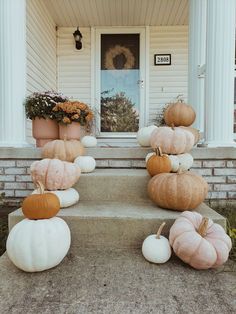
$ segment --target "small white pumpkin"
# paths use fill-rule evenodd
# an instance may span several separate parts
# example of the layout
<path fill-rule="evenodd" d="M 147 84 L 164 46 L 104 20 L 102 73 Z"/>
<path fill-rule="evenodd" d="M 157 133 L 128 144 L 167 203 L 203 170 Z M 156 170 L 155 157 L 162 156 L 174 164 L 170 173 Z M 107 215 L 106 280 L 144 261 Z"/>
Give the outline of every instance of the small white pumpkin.
<path fill-rule="evenodd" d="M 97 141 L 96 137 L 87 135 L 83 137 L 81 141 L 82 145 L 87 148 L 92 147 L 96 147 L 97 145 Z"/>
<path fill-rule="evenodd" d="M 79 195 L 78 191 L 73 188 L 68 188 L 70 189 L 65 190 L 47 191 L 43 191 L 46 193 L 52 193 L 56 195 L 59 199 L 60 203 L 60 208 L 64 208 L 69 207 L 75 204 L 79 201 Z M 33 191 L 32 194 L 40 194 L 40 191 L 37 189 Z"/>
<path fill-rule="evenodd" d="M 160 263 L 164 263 L 168 261 L 170 259 L 171 255 L 171 248 L 168 239 L 161 235 L 162 230 L 165 224 L 165 222 L 163 222 L 159 228 L 157 234 L 153 234 L 148 236 L 144 241 L 142 247 L 142 253 L 146 260 L 150 262 L 159 264 Z"/>
<path fill-rule="evenodd" d="M 70 247 L 71 241 L 71 236 L 69 227 L 63 219 L 56 217 L 52 217 L 54 218 L 35 220 L 24 219 L 13 227 L 9 234 L 6 245 L 6 248 L 9 259 L 20 269 L 27 272 L 39 272 L 57 266 L 63 259 L 66 255 Z"/>
<path fill-rule="evenodd" d="M 88 173 L 94 171 L 94 170 L 96 166 L 96 162 L 94 158 L 90 156 L 78 156 L 74 161 L 79 167 L 80 168 L 82 173 Z"/>
<path fill-rule="evenodd" d="M 171 166 L 172 166 L 171 172 L 177 172 L 179 167 L 179 160 L 177 156 L 175 155 L 168 155 L 169 158 L 171 162 Z"/>
<path fill-rule="evenodd" d="M 152 133 L 156 128 L 157 130 L 157 126 L 153 125 L 150 126 L 141 128 L 138 132 L 137 135 L 137 140 L 140 145 L 146 147 L 146 146 L 150 146 L 150 138 Z"/>
<path fill-rule="evenodd" d="M 179 168 L 178 170 L 186 171 L 190 169 L 192 167 L 194 159 L 193 161 L 193 159 L 192 155 L 188 153 L 183 154 L 177 155 L 179 162 Z"/>

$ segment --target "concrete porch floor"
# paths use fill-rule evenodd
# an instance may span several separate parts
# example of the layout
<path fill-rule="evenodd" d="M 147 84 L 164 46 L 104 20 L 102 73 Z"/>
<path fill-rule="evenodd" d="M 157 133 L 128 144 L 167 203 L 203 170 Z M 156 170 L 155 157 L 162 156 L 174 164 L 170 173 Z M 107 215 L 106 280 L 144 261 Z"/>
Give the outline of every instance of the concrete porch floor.
<path fill-rule="evenodd" d="M 0 314 L 32 314 L 65 314 L 75 314 L 79 313 L 86 314 L 108 314 L 115 313 L 124 314 L 128 313 L 141 314 L 155 313 L 159 314 L 201 314 L 228 314 L 236 312 L 236 272 L 236 264 L 230 261 L 222 268 L 217 270 L 197 271 L 184 264 L 174 256 L 164 265 L 156 265 L 146 262 L 142 256 L 141 251 L 132 249 L 126 250 L 100 250 L 82 249 L 77 256 L 72 250 L 61 264 L 56 268 L 40 273 L 25 273 L 17 269 L 8 259 L 7 255 L 2 256 L 0 262 L 0 276 L 1 280 L 0 293 Z"/>

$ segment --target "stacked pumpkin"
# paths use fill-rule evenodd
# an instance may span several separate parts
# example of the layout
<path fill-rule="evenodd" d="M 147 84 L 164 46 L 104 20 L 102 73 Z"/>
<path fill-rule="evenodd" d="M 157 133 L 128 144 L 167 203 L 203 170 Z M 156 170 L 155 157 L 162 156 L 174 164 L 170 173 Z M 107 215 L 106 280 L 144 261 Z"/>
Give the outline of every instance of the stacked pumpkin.
<path fill-rule="evenodd" d="M 149 153 L 146 157 L 146 166 L 149 173 L 152 177 L 148 185 L 148 193 L 151 199 L 160 207 L 170 209 L 182 211 L 187 210 L 192 210 L 202 203 L 206 196 L 208 191 L 208 186 L 205 180 L 200 176 L 192 172 L 188 172 L 193 163 L 193 158 L 189 152 L 195 144 L 199 141 L 200 137 L 199 131 L 190 126 L 194 121 L 196 116 L 192 107 L 180 101 L 169 105 L 164 112 L 164 119 L 167 126 L 159 127 L 151 126 L 139 131 L 137 137 L 139 143 L 150 145 L 155 152 Z"/>
<path fill-rule="evenodd" d="M 22 208 L 23 213 L 26 218 L 14 226 L 10 232 L 8 237 L 6 246 L 8 255 L 11 261 L 19 268 L 27 272 L 39 272 L 57 266 L 63 259 L 66 255 L 70 247 L 71 240 L 70 229 L 64 220 L 55 216 L 60 209 L 60 201 L 56 195 L 44 192 L 44 186 L 41 181 L 36 181 L 41 194 L 36 195 L 30 195 L 23 201 Z"/>

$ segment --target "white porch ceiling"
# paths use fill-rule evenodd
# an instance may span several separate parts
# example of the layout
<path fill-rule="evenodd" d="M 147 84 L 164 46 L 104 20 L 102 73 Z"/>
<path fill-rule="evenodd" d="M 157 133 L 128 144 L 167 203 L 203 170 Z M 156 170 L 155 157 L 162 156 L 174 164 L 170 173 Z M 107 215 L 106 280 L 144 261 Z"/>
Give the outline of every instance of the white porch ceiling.
<path fill-rule="evenodd" d="M 188 0 L 35 0 L 43 2 L 53 18 L 57 26 L 62 27 L 75 27 L 79 25 L 80 27 L 97 26 L 135 26 L 148 25 L 152 26 L 161 25 L 184 25 L 188 24 Z"/>

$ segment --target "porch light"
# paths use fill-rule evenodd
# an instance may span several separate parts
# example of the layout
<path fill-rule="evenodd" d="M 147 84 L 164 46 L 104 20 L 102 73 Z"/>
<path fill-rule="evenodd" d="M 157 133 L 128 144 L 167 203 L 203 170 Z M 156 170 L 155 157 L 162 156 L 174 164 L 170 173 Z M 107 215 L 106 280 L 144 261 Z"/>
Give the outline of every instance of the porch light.
<path fill-rule="evenodd" d="M 78 50 L 82 49 L 82 44 L 81 39 L 82 41 L 82 35 L 80 31 L 79 32 L 79 27 L 77 27 L 77 29 L 73 34 L 75 42 L 76 49 Z"/>

